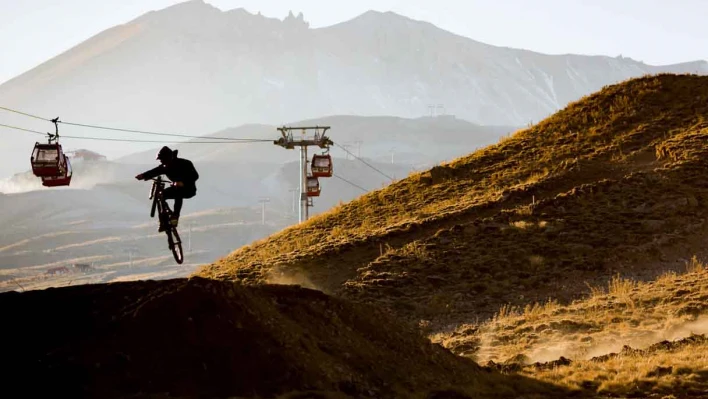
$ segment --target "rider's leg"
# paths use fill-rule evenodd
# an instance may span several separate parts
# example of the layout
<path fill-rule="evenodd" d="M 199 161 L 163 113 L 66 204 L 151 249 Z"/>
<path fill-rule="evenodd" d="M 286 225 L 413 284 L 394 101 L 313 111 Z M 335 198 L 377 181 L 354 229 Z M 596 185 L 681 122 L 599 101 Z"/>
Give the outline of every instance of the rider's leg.
<path fill-rule="evenodd" d="M 166 199 L 173 199 L 175 200 L 173 212 L 175 216 L 180 216 L 184 198 L 185 199 L 193 198 L 196 194 L 196 190 L 188 188 L 182 187 L 170 187 L 165 189 L 162 196 Z"/>
<path fill-rule="evenodd" d="M 163 191 L 163 198 L 168 199 L 173 199 L 174 201 L 173 211 L 170 222 L 173 226 L 177 225 L 181 211 L 183 203 L 183 189 L 176 187 L 169 187 Z"/>
<path fill-rule="evenodd" d="M 163 209 L 158 212 L 159 225 L 158 232 L 162 232 L 166 231 L 167 227 L 169 224 L 169 220 L 165 216 L 164 209 Z M 164 208 L 168 206 L 167 205 L 166 201 L 160 201 L 162 202 L 162 206 L 160 207 Z"/>
<path fill-rule="evenodd" d="M 178 219 L 183 205 L 183 197 L 181 196 L 176 196 L 174 199 L 174 211 L 173 213 L 174 217 Z"/>
<path fill-rule="evenodd" d="M 179 208 L 181 211 L 183 200 L 184 199 L 189 199 L 195 196 L 196 195 L 196 191 L 197 190 L 188 188 L 182 187 L 179 192 L 179 197 L 175 201 L 175 205 L 176 209 L 178 205 L 176 201 L 179 201 Z M 180 212 L 176 212 L 177 216 L 178 218 L 180 214 Z"/>

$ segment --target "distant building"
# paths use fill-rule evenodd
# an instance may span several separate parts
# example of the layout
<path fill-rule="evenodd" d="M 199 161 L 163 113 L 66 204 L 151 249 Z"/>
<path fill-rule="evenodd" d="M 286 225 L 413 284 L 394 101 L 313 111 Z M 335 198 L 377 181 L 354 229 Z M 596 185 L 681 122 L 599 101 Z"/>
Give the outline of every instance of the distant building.
<path fill-rule="evenodd" d="M 86 273 L 90 272 L 94 270 L 92 266 L 88 264 L 74 264 L 73 266 L 74 268 L 77 272 Z"/>
<path fill-rule="evenodd" d="M 61 275 L 70 273 L 69 269 L 64 266 L 60 266 L 62 267 L 56 267 L 48 269 L 46 273 L 48 275 Z"/>
<path fill-rule="evenodd" d="M 106 157 L 102 155 L 92 151 L 84 149 L 79 149 L 72 152 L 72 157 L 76 159 L 81 159 L 87 161 L 102 161 L 106 160 Z"/>

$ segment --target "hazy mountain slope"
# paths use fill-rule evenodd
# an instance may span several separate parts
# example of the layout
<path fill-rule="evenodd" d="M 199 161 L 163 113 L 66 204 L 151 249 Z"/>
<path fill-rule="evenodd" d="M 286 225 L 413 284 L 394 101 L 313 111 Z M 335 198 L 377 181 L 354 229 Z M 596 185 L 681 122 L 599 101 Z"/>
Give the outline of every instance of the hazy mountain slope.
<path fill-rule="evenodd" d="M 319 48 L 324 48 L 324 57 L 330 67 L 319 75 L 347 99 L 357 98 L 358 93 L 365 90 L 372 98 L 371 104 L 365 112 L 375 113 L 378 107 L 390 107 L 389 114 L 409 115 L 410 110 L 443 103 L 448 112 L 485 124 L 505 124 L 524 125 L 531 121 L 537 121 L 584 95 L 598 90 L 605 85 L 649 73 L 666 72 L 708 73 L 708 64 L 704 61 L 664 67 L 650 66 L 630 59 L 599 56 L 547 55 L 521 50 L 491 46 L 444 31 L 431 24 L 406 18 L 390 12 L 384 13 L 370 11 L 350 21 L 318 31 Z M 352 74 L 357 85 L 349 84 Z"/>
<path fill-rule="evenodd" d="M 501 137 L 514 131 L 515 127 L 495 126 L 479 126 L 466 121 L 450 117 L 443 117 L 410 119 L 391 117 L 331 116 L 295 122 L 287 126 L 331 126 L 328 135 L 336 144 L 329 149 L 333 157 L 335 174 L 367 190 L 375 189 L 391 181 L 385 175 L 398 179 L 405 177 L 413 170 L 421 170 L 495 142 Z M 289 208 L 291 195 L 288 190 L 298 185 L 298 150 L 285 150 L 269 141 L 262 143 L 227 143 L 220 145 L 183 144 L 174 146 L 181 156 L 193 160 L 200 170 L 199 192 L 210 198 L 206 203 L 202 197 L 199 203 L 222 207 L 224 203 L 245 205 L 257 203 L 259 197 L 267 197 Z M 314 214 L 324 211 L 341 201 L 346 202 L 360 195 L 362 190 L 336 178 L 321 179 L 323 194 L 315 200 Z M 251 138 L 275 140 L 280 136 L 276 126 L 250 124 L 213 133 L 204 137 Z M 156 149 L 133 154 L 119 159 L 122 164 L 143 163 L 155 158 Z M 384 174 L 379 173 L 352 157 L 357 154 Z M 309 157 L 323 150 L 310 148 Z M 341 148 L 347 148 L 351 155 Z"/>
<path fill-rule="evenodd" d="M 707 73 L 708 65 L 704 61 L 665 67 L 650 66 L 625 58 L 544 55 L 521 50 L 494 47 L 446 32 L 429 24 L 389 13 L 368 12 L 350 21 L 327 28 L 311 29 L 301 18 L 271 19 L 238 10 L 223 12 L 199 1 L 191 1 L 154 12 L 103 32 L 30 71 L 0 86 L 0 103 L 50 118 L 59 115 L 65 120 L 148 130 L 165 130 L 199 135 L 244 123 L 266 123 L 278 125 L 291 121 L 336 114 L 387 115 L 416 118 L 428 114 L 428 105 L 444 104 L 446 112 L 481 124 L 520 125 L 543 118 L 564 105 L 605 85 L 635 76 L 662 71 Z M 21 155 L 35 140 L 20 134 L 11 148 L 13 163 L 26 161 Z M 127 153 L 126 145 L 101 143 L 97 149 L 111 157 Z M 44 130 L 51 127 L 40 122 L 14 117 L 4 121 Z M 76 127 L 68 130 L 77 135 L 96 133 Z"/>
<path fill-rule="evenodd" d="M 516 130 L 515 126 L 482 126 L 450 116 L 427 117 L 411 119 L 387 116 L 371 117 L 348 115 L 336 115 L 289 123 L 285 126 L 330 126 L 327 135 L 337 144 L 331 148 L 331 154 L 338 157 L 353 158 L 340 147 L 345 146 L 350 152 L 373 161 L 390 163 L 392 151 L 395 163 L 432 165 L 467 153 L 473 150 L 495 142 L 501 137 Z M 272 143 L 280 137 L 279 126 L 247 124 L 239 127 L 224 129 L 187 143 L 173 146 L 181 155 L 197 162 L 222 163 L 247 163 L 257 168 L 268 163 L 280 163 L 298 159 L 298 151 L 287 151 Z M 210 137 L 241 139 L 245 138 L 271 141 L 260 143 L 239 143 L 229 142 L 219 145 L 193 143 L 206 140 Z M 118 162 L 133 163 L 142 163 L 155 158 L 156 149 L 133 154 L 120 158 Z M 245 164 L 245 170 L 252 169 Z M 237 174 L 243 170 L 234 170 Z"/>
<path fill-rule="evenodd" d="M 0 221 L 5 228 L 0 236 L 0 291 L 30 289 L 135 279 L 153 279 L 187 276 L 200 264 L 209 263 L 226 255 L 234 249 L 279 230 L 297 221 L 293 193 L 288 191 L 298 183 L 298 161 L 285 162 L 283 158 L 273 159 L 269 162 L 253 161 L 217 151 L 221 146 L 210 146 L 214 150 L 201 153 L 193 151 L 204 147 L 184 146 L 185 156 L 194 159 L 201 176 L 198 182 L 198 195 L 184 204 L 181 230 L 185 250 L 192 249 L 183 268 L 176 267 L 165 245 L 165 236 L 156 232 L 157 220 L 149 218 L 149 183 L 134 181 L 134 175 L 156 165 L 144 164 L 154 158 L 154 152 L 138 154 L 131 158 L 140 163 L 130 164 L 104 161 L 74 162 L 74 176 L 71 187 L 50 189 L 41 187 L 39 180 L 29 171 L 0 181 L 0 188 L 12 194 L 0 196 Z M 314 215 L 361 195 L 362 189 L 373 190 L 391 181 L 355 159 L 335 158 L 335 172 L 361 189 L 338 178 L 322 179 L 322 194 L 316 201 L 309 214 Z M 413 166 L 401 163 L 384 164 L 368 160 L 377 168 L 394 177 L 407 176 Z M 49 276 L 48 271 L 65 266 L 73 272 L 66 276 Z M 72 266 L 76 264 L 93 265 L 92 273 L 78 273 Z M 265 211 L 265 225 L 261 225 L 263 214 L 258 200 L 264 197 L 269 198 Z M 277 154 L 296 157 L 296 151 L 289 152 L 278 148 Z M 220 162 L 208 162 L 211 157 Z M 258 158 L 246 152 L 251 159 Z"/>
<path fill-rule="evenodd" d="M 521 304 L 553 297 L 566 301 L 586 291 L 586 284 L 616 269 L 638 277 L 654 275 L 665 268 L 682 267 L 684 258 L 702 250 L 705 234 L 703 202 L 708 198 L 708 181 L 704 177 L 706 121 L 707 77 L 663 75 L 633 80 L 607 88 L 568 107 L 540 123 L 494 145 L 426 172 L 419 173 L 344 205 L 301 226 L 294 227 L 242 249 L 200 271 L 199 275 L 254 283 L 276 279 L 299 281 L 351 299 L 378 304 L 414 321 L 425 319 L 446 323 L 490 316 L 504 303 Z"/>
<path fill-rule="evenodd" d="M 99 282 L 133 278 L 157 278 L 160 272 L 172 271 L 178 276 L 186 276 L 197 266 L 225 255 L 237 247 L 267 235 L 292 223 L 289 192 L 281 199 L 275 197 L 267 210 L 267 225 L 261 225 L 262 219 L 256 196 L 264 193 L 256 187 L 266 187 L 261 181 L 279 168 L 278 164 L 249 178 L 233 173 L 221 165 L 198 164 L 204 178 L 199 180 L 199 195 L 185 203 L 180 230 L 187 255 L 184 267 L 174 270 L 168 269 L 175 265 L 167 248 L 165 234 L 157 234 L 157 219 L 150 218 L 149 183 L 136 181 L 133 176 L 155 165 L 129 165 L 104 161 L 75 163 L 72 184 L 67 188 L 43 188 L 37 178 L 28 171 L 1 182 L 0 186 L 11 194 L 0 195 L 0 222 L 4 227 L 0 236 L 0 291 L 44 288 L 50 286 Z M 49 269 L 67 266 L 73 272 L 66 279 L 47 276 Z M 88 264 L 93 266 L 92 274 L 75 273 L 74 264 Z M 243 194 L 243 187 L 253 187 L 255 192 Z"/>
<path fill-rule="evenodd" d="M 0 220 L 7 227 L 0 238 L 0 290 L 42 288 L 46 286 L 106 281 L 131 275 L 152 278 L 150 267 L 162 270 L 173 263 L 165 250 L 164 236 L 156 233 L 156 220 L 149 218 L 148 183 L 135 181 L 135 175 L 156 165 L 154 149 L 134 154 L 115 161 L 87 161 L 73 158 L 74 175 L 70 188 L 41 188 L 40 181 L 28 171 L 0 181 L 0 190 L 12 194 L 0 197 L 3 211 Z M 179 145 L 180 155 L 193 160 L 201 176 L 198 182 L 198 195 L 185 203 L 182 231 L 184 240 L 189 240 L 188 228 L 193 227 L 193 249 L 181 276 L 191 273 L 197 264 L 214 262 L 240 246 L 278 230 L 296 221 L 292 189 L 299 183 L 297 151 L 287 151 L 268 142 L 255 144 Z M 336 177 L 322 180 L 322 195 L 314 201 L 310 214 L 315 215 L 391 182 L 384 174 L 397 179 L 405 177 L 415 168 L 420 168 L 494 141 L 513 128 L 482 127 L 454 118 L 425 118 L 414 120 L 391 117 L 334 116 L 296 123 L 332 125 L 331 136 L 355 153 L 361 153 L 381 174 L 348 155 L 338 147 L 332 147 Z M 247 125 L 214 133 L 209 136 L 275 138 L 276 126 Z M 84 276 L 73 275 L 67 279 L 47 279 L 45 273 L 50 269 L 78 263 L 93 264 L 101 273 Z M 265 197 L 271 201 L 266 205 L 265 226 L 260 225 L 262 214 L 259 199 Z M 395 163 L 390 164 L 391 150 L 395 148 Z"/>

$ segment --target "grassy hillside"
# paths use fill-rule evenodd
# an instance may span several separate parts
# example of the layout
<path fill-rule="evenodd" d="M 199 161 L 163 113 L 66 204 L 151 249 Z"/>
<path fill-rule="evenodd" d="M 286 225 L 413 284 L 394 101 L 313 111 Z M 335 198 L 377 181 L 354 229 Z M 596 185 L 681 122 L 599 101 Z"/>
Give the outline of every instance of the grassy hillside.
<path fill-rule="evenodd" d="M 562 306 L 552 301 L 520 308 L 504 307 L 491 321 L 478 325 L 462 325 L 452 333 L 438 334 L 432 338 L 454 352 L 508 372 L 516 372 L 570 389 L 615 396 L 647 397 L 652 394 L 704 397 L 708 388 L 708 339 L 704 334 L 708 334 L 708 269 L 695 259 L 688 263 L 688 273 L 668 273 L 649 283 L 638 283 L 615 275 L 605 287 L 594 287 L 590 295 L 567 306 Z"/>
<path fill-rule="evenodd" d="M 614 273 L 643 278 L 654 277 L 666 269 L 681 267 L 690 254 L 699 253 L 706 235 L 708 188 L 706 139 L 708 135 L 708 78 L 688 75 L 661 75 L 640 78 L 614 85 L 574 103 L 540 123 L 470 155 L 407 178 L 341 206 L 324 215 L 243 248 L 197 272 L 201 276 L 252 283 L 273 282 L 295 282 L 359 301 L 374 303 L 412 321 L 434 327 L 492 316 L 502 304 L 520 305 L 543 301 L 550 296 L 566 302 L 588 291 L 586 283 L 597 284 Z"/>

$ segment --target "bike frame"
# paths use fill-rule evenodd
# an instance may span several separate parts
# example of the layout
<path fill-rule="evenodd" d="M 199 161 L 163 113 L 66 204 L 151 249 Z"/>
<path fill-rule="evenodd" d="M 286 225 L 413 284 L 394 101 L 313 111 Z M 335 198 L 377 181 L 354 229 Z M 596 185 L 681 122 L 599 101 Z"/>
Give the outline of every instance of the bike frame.
<path fill-rule="evenodd" d="M 161 176 L 156 177 L 158 178 L 152 179 L 153 183 L 149 199 L 153 200 L 151 208 L 150 215 L 153 218 L 157 212 L 160 224 L 166 227 L 165 232 L 167 235 L 169 248 L 173 254 L 175 260 L 178 264 L 182 264 L 184 257 L 181 242 L 181 240 L 176 228 L 172 226 L 169 222 L 172 212 L 163 196 L 164 187 L 166 183 L 172 183 L 168 180 L 163 180 Z"/>

